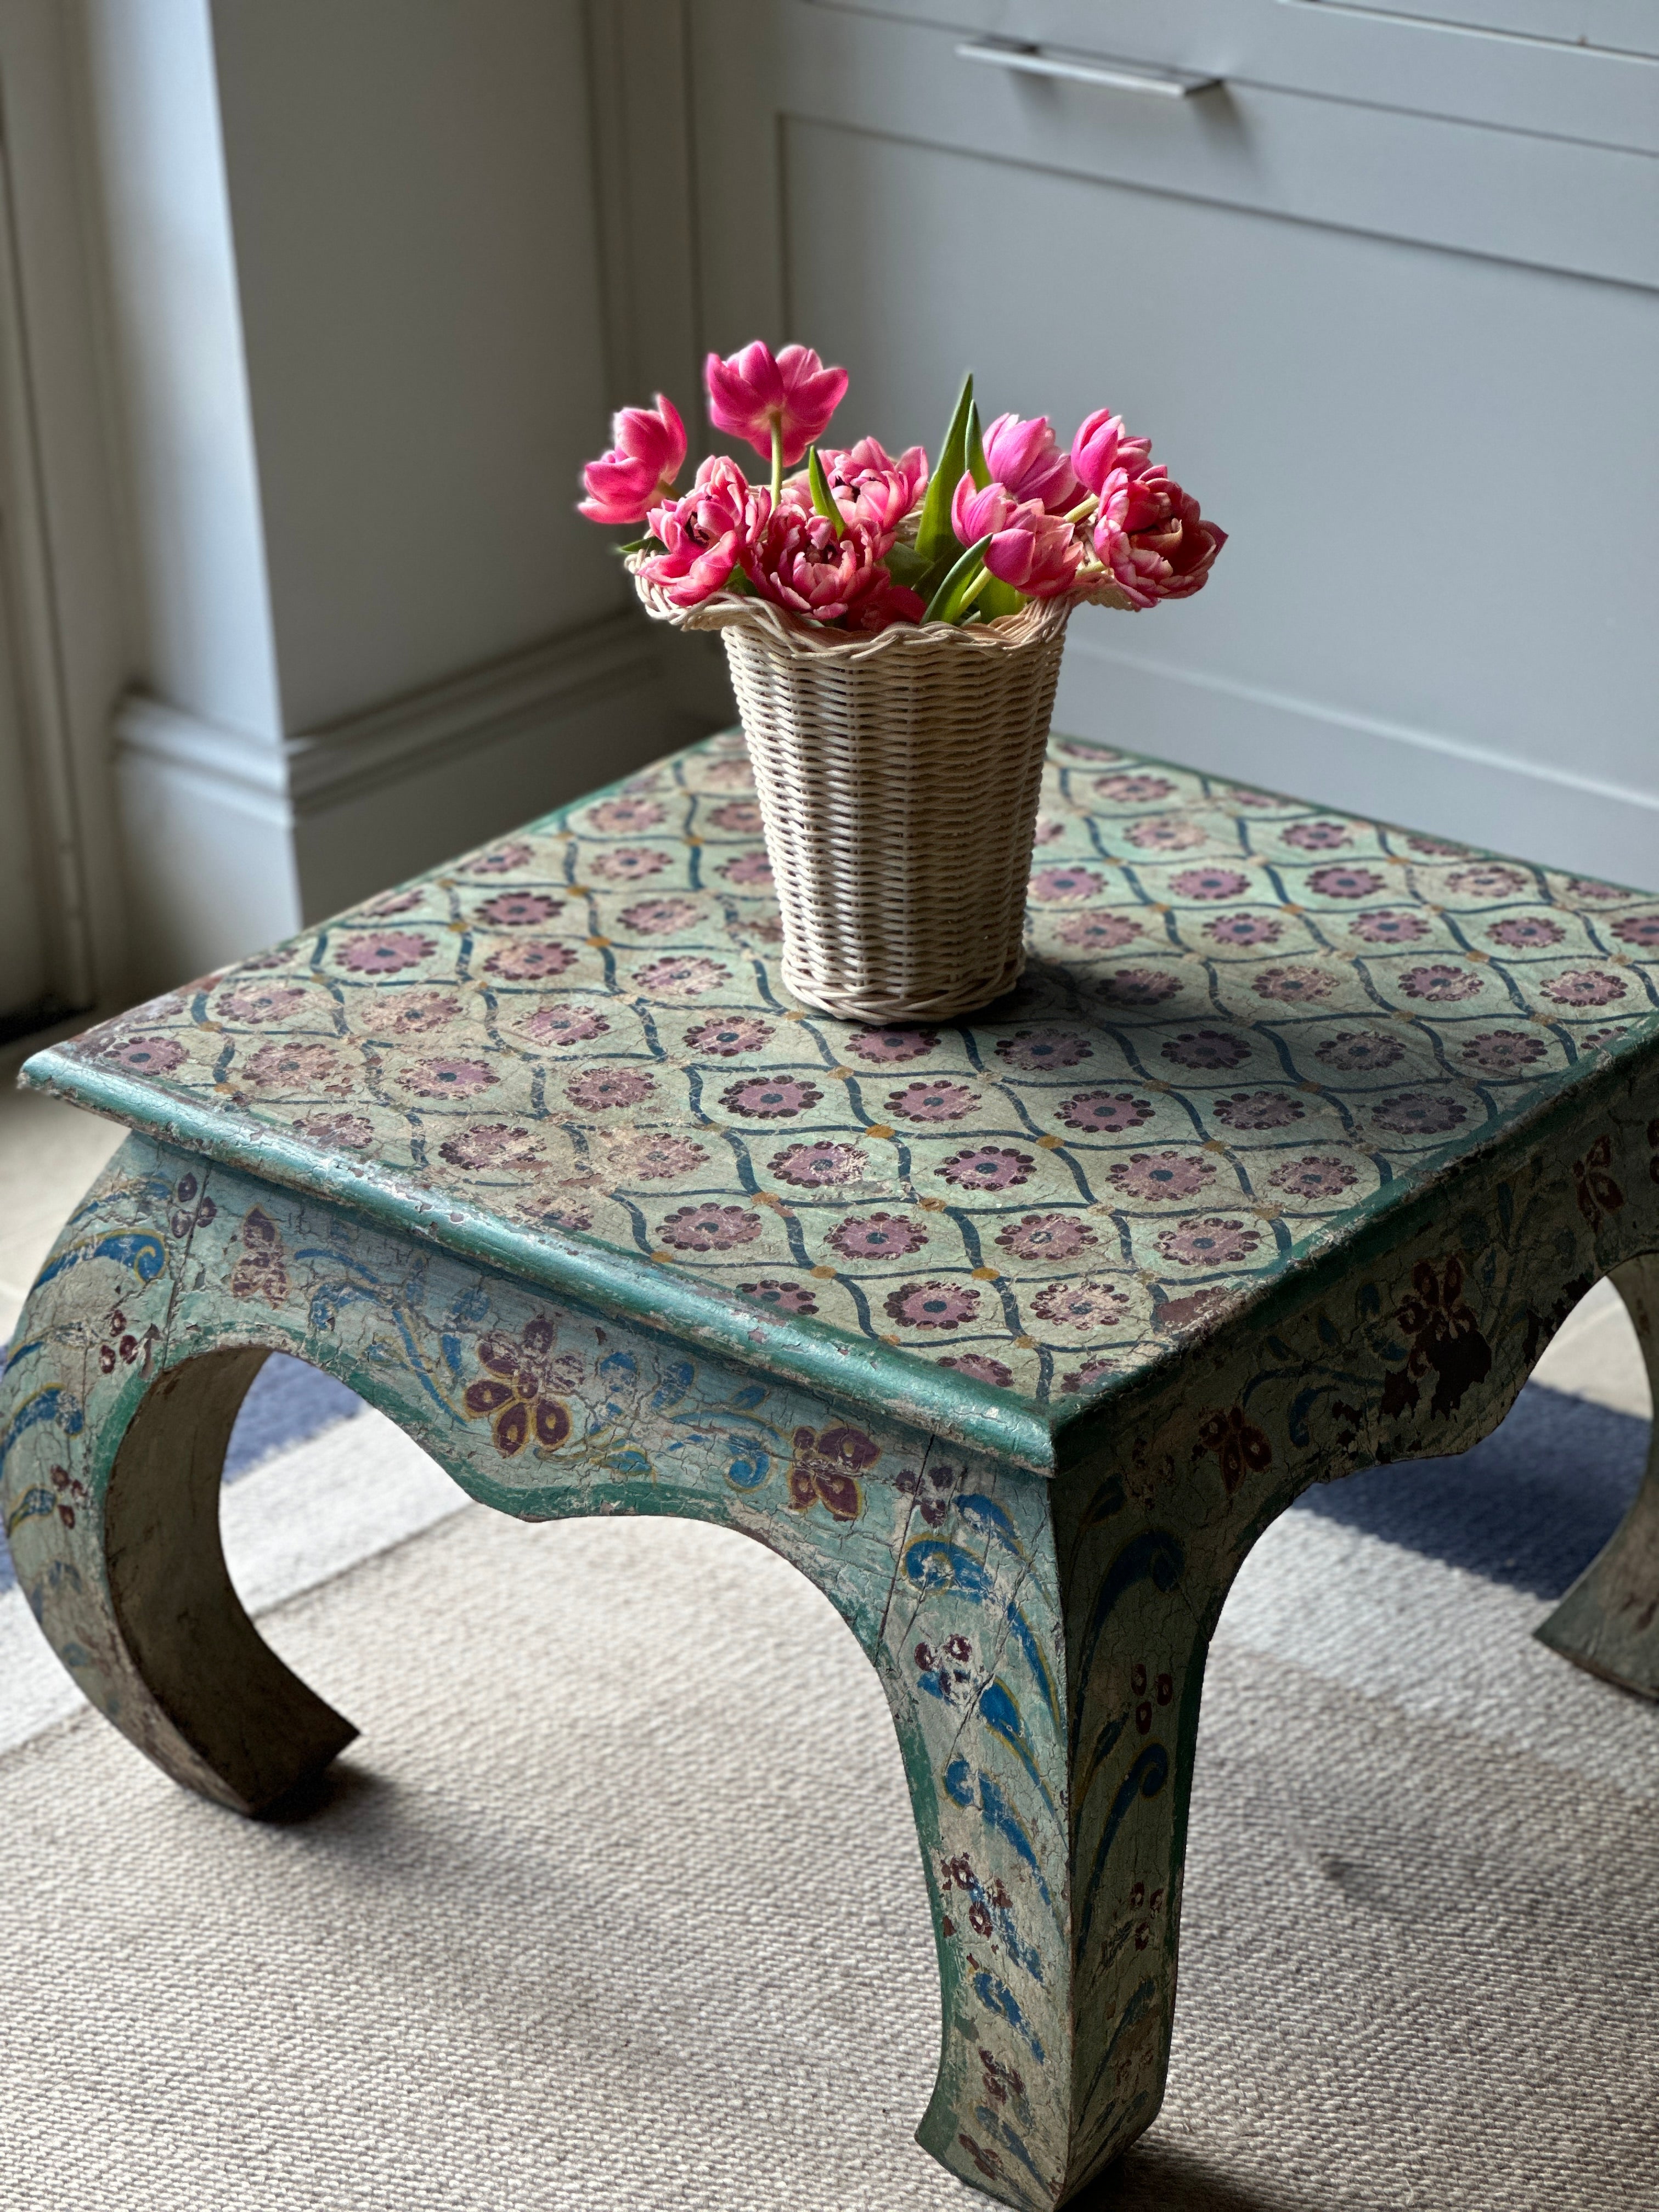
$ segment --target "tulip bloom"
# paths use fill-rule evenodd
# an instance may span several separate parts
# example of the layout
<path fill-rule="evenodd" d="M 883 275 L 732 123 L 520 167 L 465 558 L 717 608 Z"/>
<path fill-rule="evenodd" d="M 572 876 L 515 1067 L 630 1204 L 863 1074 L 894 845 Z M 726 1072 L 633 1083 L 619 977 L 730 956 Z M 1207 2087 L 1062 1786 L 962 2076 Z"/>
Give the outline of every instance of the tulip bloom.
<path fill-rule="evenodd" d="M 1062 515 L 1048 514 L 1036 498 L 1018 502 L 1000 482 L 977 490 L 969 474 L 959 480 L 951 507 L 952 527 L 966 547 L 989 535 L 982 560 L 988 573 L 1029 597 L 1053 597 L 1071 588 L 1084 556 L 1072 526 Z"/>
<path fill-rule="evenodd" d="M 848 451 L 820 450 L 819 458 L 832 498 L 844 521 L 862 523 L 876 540 L 878 555 L 884 555 L 893 542 L 899 525 L 925 491 L 928 477 L 927 458 L 922 447 L 912 447 L 895 461 L 873 438 L 866 438 Z M 783 502 L 806 513 L 814 509 L 810 483 L 804 474 L 791 479 L 783 489 Z"/>
<path fill-rule="evenodd" d="M 734 461 L 725 456 L 711 456 L 700 465 L 692 490 L 677 502 L 654 507 L 647 520 L 653 534 L 661 542 L 665 551 L 641 563 L 639 574 L 660 587 L 673 605 L 682 607 L 694 606 L 726 586 L 734 568 L 748 562 L 772 511 L 768 492 L 750 486 Z"/>
<path fill-rule="evenodd" d="M 846 392 L 849 380 L 845 369 L 824 367 L 816 350 L 792 344 L 775 357 L 766 345 L 757 340 L 726 360 L 711 351 L 704 365 L 710 420 L 718 430 L 744 440 L 774 462 L 774 501 L 780 491 L 782 467 L 793 467 L 821 435 Z"/>
<path fill-rule="evenodd" d="M 785 505 L 772 516 L 749 562 L 747 571 L 757 592 L 787 611 L 827 624 L 851 617 L 872 598 L 885 602 L 892 588 L 887 571 L 879 565 L 872 534 L 859 523 L 847 524 L 839 538 L 830 520 Z"/>
<path fill-rule="evenodd" d="M 1047 417 L 1024 420 L 1009 412 L 993 420 L 982 440 L 985 460 L 993 480 L 1003 486 L 1018 503 L 1036 500 L 1051 514 L 1064 514 L 1085 495 L 1066 456 L 1060 451 Z"/>
<path fill-rule="evenodd" d="M 1090 414 L 1079 427 L 1072 443 L 1070 461 L 1086 491 L 1100 496 L 1108 475 L 1119 469 L 1132 479 L 1145 472 L 1150 459 L 1151 441 L 1127 436 L 1122 419 L 1103 408 Z"/>
<path fill-rule="evenodd" d="M 579 503 L 578 511 L 591 520 L 612 526 L 643 521 L 652 507 L 670 495 L 687 451 L 686 434 L 677 410 L 666 397 L 658 393 L 654 410 L 626 408 L 615 414 L 612 423 L 613 448 L 584 467 L 581 480 L 589 496 Z"/>
<path fill-rule="evenodd" d="M 1199 504 L 1158 465 L 1133 477 L 1120 468 L 1106 477 L 1094 532 L 1094 548 L 1103 565 L 1133 606 L 1143 610 L 1164 599 L 1189 597 L 1203 586 L 1228 533 L 1201 518 Z"/>

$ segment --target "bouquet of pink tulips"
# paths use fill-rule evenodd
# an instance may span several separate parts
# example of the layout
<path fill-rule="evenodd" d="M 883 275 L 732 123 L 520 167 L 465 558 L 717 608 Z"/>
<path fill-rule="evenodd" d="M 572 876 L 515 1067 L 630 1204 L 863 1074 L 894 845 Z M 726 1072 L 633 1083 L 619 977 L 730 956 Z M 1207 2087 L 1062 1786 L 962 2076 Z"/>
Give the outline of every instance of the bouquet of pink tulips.
<path fill-rule="evenodd" d="M 614 448 L 585 467 L 582 514 L 610 526 L 646 524 L 648 534 L 623 547 L 637 574 L 677 607 L 689 610 L 719 592 L 755 593 L 805 623 L 871 634 L 896 623 L 981 624 L 1018 611 L 1030 599 L 1070 598 L 1136 611 L 1203 586 L 1226 537 L 1116 416 L 1103 408 L 1089 414 L 1062 452 L 1047 418 L 1000 415 L 981 432 L 971 374 L 965 381 L 934 469 L 919 446 L 894 459 L 871 436 L 842 451 L 818 445 L 848 386 L 848 374 L 799 344 L 774 354 L 758 340 L 726 359 L 710 353 L 704 373 L 711 423 L 770 459 L 770 485 L 752 485 L 732 459 L 715 454 L 701 463 L 689 491 L 675 489 L 688 447 L 684 424 L 672 401 L 659 394 L 654 409 L 625 408 L 613 418 Z"/>

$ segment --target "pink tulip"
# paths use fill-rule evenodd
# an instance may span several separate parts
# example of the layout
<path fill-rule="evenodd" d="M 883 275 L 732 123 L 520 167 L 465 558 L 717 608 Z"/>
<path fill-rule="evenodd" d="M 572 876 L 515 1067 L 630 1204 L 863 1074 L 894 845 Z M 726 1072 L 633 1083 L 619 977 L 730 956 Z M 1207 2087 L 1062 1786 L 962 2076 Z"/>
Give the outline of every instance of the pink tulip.
<path fill-rule="evenodd" d="M 963 475 L 952 498 L 952 528 L 965 547 L 990 534 L 983 557 L 985 568 L 1028 597 L 1053 597 L 1071 588 L 1084 556 L 1072 525 L 1061 515 L 1048 514 L 1038 499 L 1019 501 L 999 482 L 976 490 L 971 475 Z"/>
<path fill-rule="evenodd" d="M 692 607 L 726 586 L 734 568 L 748 561 L 771 513 L 770 496 L 764 489 L 750 487 L 737 464 L 726 456 L 711 456 L 700 465 L 693 489 L 676 503 L 659 506 L 648 515 L 649 527 L 665 550 L 641 564 L 640 574 L 660 587 L 676 606 Z"/>
<path fill-rule="evenodd" d="M 776 358 L 764 343 L 757 340 L 726 360 L 711 351 L 704 366 L 711 421 L 718 430 L 745 440 L 766 458 L 774 455 L 775 430 L 781 437 L 783 465 L 793 467 L 823 432 L 848 387 L 846 370 L 824 367 L 816 351 L 796 344 L 786 347 Z"/>
<path fill-rule="evenodd" d="M 792 612 L 828 624 L 850 617 L 873 596 L 885 604 L 891 587 L 887 573 L 878 563 L 873 538 L 860 523 L 848 524 L 839 538 L 830 519 L 785 506 L 774 514 L 748 564 L 748 574 L 757 592 Z"/>
<path fill-rule="evenodd" d="M 891 459 L 874 439 L 866 438 L 848 451 L 820 450 L 819 457 L 831 495 L 844 520 L 862 523 L 876 540 L 878 557 L 889 550 L 902 518 L 909 514 L 926 489 L 928 475 L 927 456 L 921 447 L 909 447 L 897 461 Z M 809 478 L 804 472 L 791 479 L 784 489 L 781 501 L 804 513 L 814 510 Z"/>
<path fill-rule="evenodd" d="M 897 585 L 884 575 L 869 594 L 848 611 L 844 626 L 850 630 L 870 633 L 881 631 L 898 622 L 920 624 L 926 611 L 924 600 L 915 591 Z"/>
<path fill-rule="evenodd" d="M 687 441 L 682 419 L 668 398 L 658 393 L 655 410 L 629 407 L 615 414 L 612 423 L 613 448 L 583 468 L 583 484 L 590 497 L 578 503 L 578 511 L 591 520 L 608 526 L 632 524 L 645 519 L 652 507 L 670 495 L 686 453 Z"/>
<path fill-rule="evenodd" d="M 1071 446 L 1071 460 L 1077 475 L 1086 490 L 1098 496 L 1109 472 L 1121 469 L 1131 479 L 1144 472 L 1150 459 L 1151 441 L 1127 436 L 1122 419 L 1103 408 L 1090 414 L 1079 427 Z"/>
<path fill-rule="evenodd" d="M 1158 465 L 1133 477 L 1120 468 L 1106 477 L 1094 531 L 1094 548 L 1103 566 L 1134 608 L 1146 609 L 1163 599 L 1189 597 L 1203 586 L 1228 533 L 1202 519 L 1198 503 Z"/>
<path fill-rule="evenodd" d="M 1038 501 L 1049 513 L 1066 514 L 1085 495 L 1066 456 L 1060 451 L 1047 417 L 1024 420 L 1012 414 L 1003 414 L 991 423 L 983 438 L 984 456 L 993 480 L 1006 488 L 1017 501 Z"/>

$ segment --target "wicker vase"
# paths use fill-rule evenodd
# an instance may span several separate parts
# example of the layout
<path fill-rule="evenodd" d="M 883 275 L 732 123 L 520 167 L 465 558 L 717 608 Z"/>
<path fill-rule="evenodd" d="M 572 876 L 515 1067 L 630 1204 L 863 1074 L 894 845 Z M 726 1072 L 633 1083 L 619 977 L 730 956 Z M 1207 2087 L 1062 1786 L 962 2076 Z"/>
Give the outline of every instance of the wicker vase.
<path fill-rule="evenodd" d="M 647 611 L 681 628 L 720 629 L 748 746 L 783 926 L 782 981 L 802 1002 L 840 1018 L 876 1023 L 939 1019 L 978 1009 L 1012 988 L 1024 967 L 1024 915 L 1042 768 L 1070 607 L 1068 601 L 1032 601 L 1016 614 L 974 629 L 898 624 L 872 638 L 815 629 L 758 598 L 725 592 L 684 611 L 636 577 Z"/>

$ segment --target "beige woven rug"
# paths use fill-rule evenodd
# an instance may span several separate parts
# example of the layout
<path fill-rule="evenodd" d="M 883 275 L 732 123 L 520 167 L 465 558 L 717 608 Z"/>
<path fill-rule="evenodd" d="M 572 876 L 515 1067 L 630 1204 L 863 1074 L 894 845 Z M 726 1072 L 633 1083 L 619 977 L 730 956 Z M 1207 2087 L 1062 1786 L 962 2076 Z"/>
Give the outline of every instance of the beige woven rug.
<path fill-rule="evenodd" d="M 653 2212 L 898 2211 L 979 2204 L 910 2142 L 936 2050 L 936 1985 L 922 1887 L 896 1751 L 874 1677 L 824 1601 L 769 1554 L 726 1534 L 672 1522 L 520 1528 L 472 1507 L 269 1616 L 271 1639 L 366 1731 L 309 1819 L 251 1826 L 176 1791 L 89 1717 L 62 1723 L 0 1761 L 9 1907 L 0 1996 L 0 2205 L 37 2212 Z M 1534 1600 L 1296 1514 L 1261 1547 L 1212 1668 L 1189 1864 L 1182 1989 L 1170 2096 L 1157 2128 L 1092 2203 L 1140 2212 L 1268 2212 L 1280 2208 L 1633 2209 L 1653 2202 L 1659 2158 L 1659 1732 L 1653 1716 L 1523 1644 Z M 1369 1634 L 1387 1694 L 1367 1694 Z"/>

